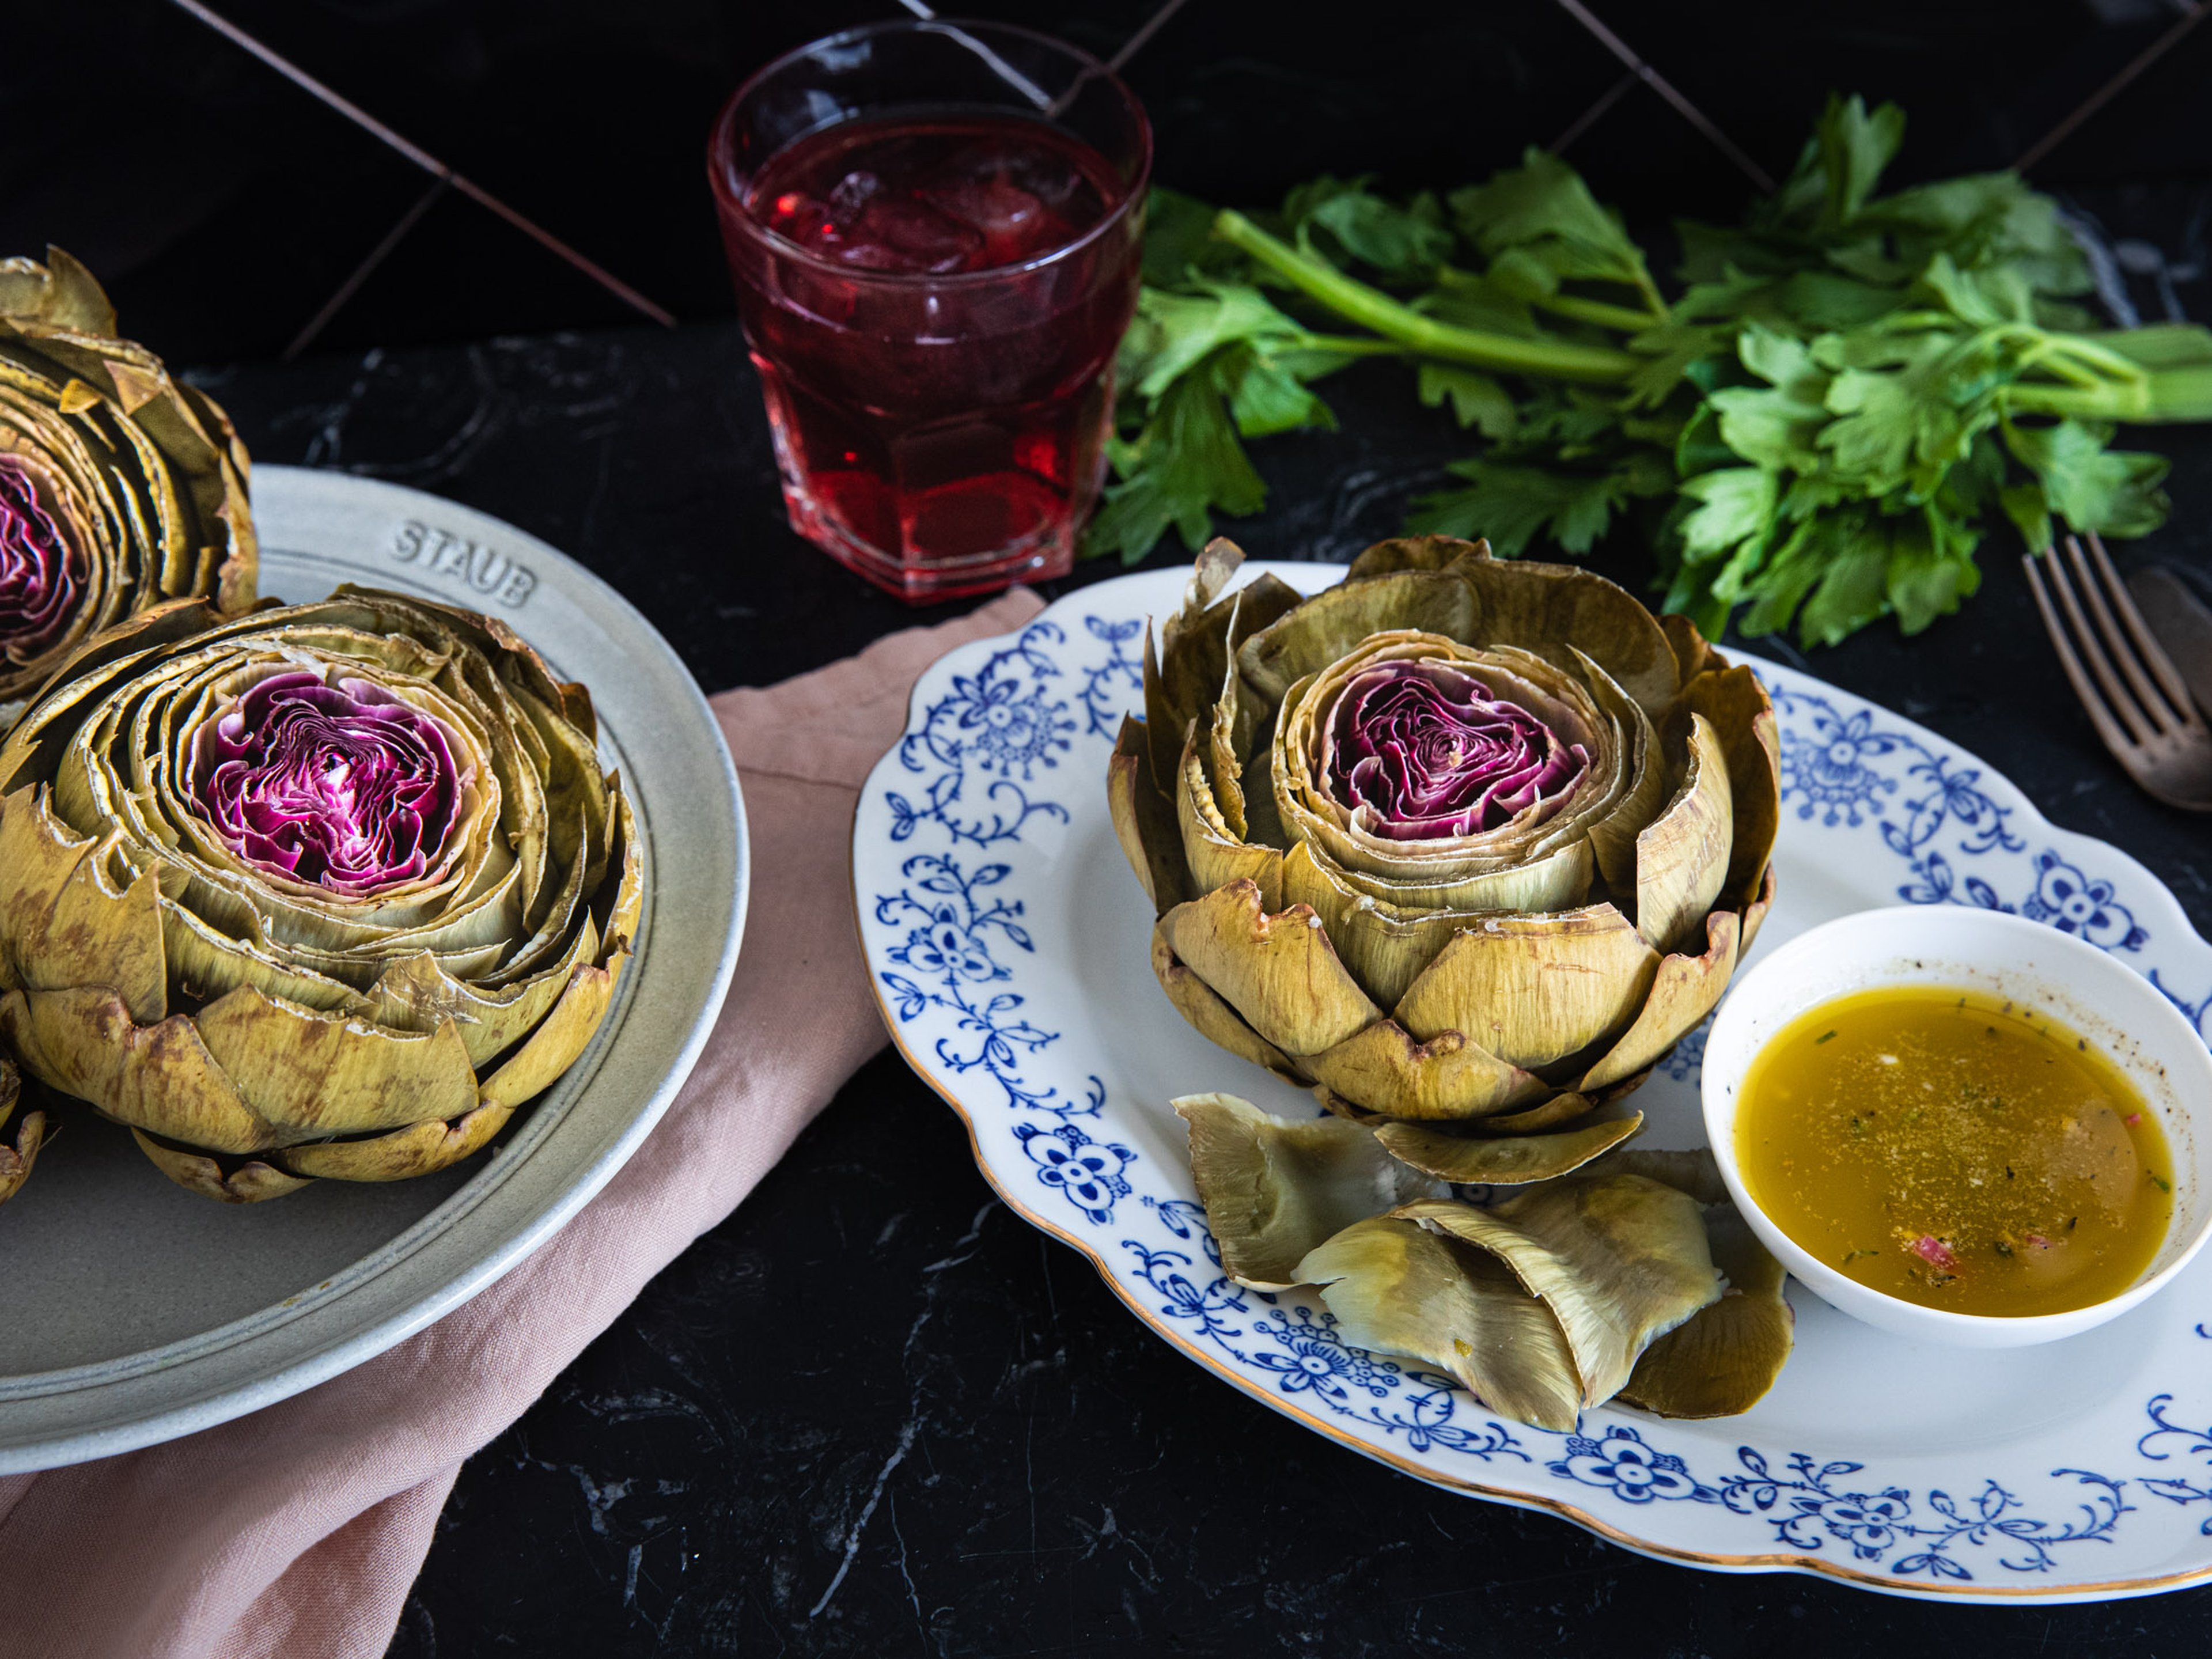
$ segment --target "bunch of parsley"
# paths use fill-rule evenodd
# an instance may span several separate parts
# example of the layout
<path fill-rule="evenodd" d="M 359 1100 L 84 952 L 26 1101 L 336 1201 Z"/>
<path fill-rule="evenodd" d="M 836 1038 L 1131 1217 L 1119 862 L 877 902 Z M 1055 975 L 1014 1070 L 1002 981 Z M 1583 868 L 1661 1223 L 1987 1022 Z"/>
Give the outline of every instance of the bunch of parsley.
<path fill-rule="evenodd" d="M 1570 167 L 1539 151 L 1481 185 L 1394 203 L 1358 180 L 1322 178 L 1291 192 L 1279 214 L 1248 216 L 1155 191 L 1138 315 L 1122 347 L 1113 481 L 1087 534 L 1085 551 L 1142 558 L 1171 526 L 1194 550 L 1211 532 L 1212 514 L 1257 513 L 1265 495 L 1242 441 L 1335 423 L 1313 383 L 1359 357 L 1388 355 L 1414 365 L 1419 397 L 1486 441 L 1481 453 L 1453 466 L 1461 485 L 1416 501 L 1408 530 L 1485 537 L 1506 556 L 1540 544 L 1582 555 L 1625 513 L 1643 514 L 1658 554 L 1664 603 L 1717 635 L 1733 614 L 1747 635 L 1796 626 L 1807 644 L 1832 644 L 1883 615 L 1916 633 L 1975 591 L 1977 544 L 1995 514 L 2009 519 L 2033 549 L 2050 546 L 2054 525 L 2140 536 L 2164 521 L 2163 458 L 2110 447 L 2115 423 L 2212 420 L 2212 331 L 2179 324 L 2101 332 L 2072 301 L 2091 286 L 2085 261 L 2051 203 L 2010 173 L 1977 174 L 1878 196 L 1878 182 L 1904 136 L 1901 111 L 1832 99 L 1790 180 L 1734 229 L 1681 223 L 1683 291 L 1667 300 L 1638 248 Z"/>

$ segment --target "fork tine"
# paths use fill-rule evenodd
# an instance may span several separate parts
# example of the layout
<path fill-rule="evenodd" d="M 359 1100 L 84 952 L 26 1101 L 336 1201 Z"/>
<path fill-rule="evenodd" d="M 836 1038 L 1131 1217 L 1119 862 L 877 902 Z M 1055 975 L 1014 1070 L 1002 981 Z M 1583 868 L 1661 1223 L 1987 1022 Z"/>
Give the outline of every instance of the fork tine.
<path fill-rule="evenodd" d="M 2076 653 L 2066 629 L 2053 605 L 2043 581 L 2040 556 L 2032 553 L 2023 556 L 2023 565 L 2047 633 L 2066 674 L 2104 744 L 2119 759 L 2133 755 L 2136 745 L 2117 723 Z"/>
<path fill-rule="evenodd" d="M 2178 714 L 2181 726 L 2199 723 L 2194 701 L 2175 664 L 2147 624 L 2125 584 L 2119 578 L 2099 534 L 2092 530 L 2085 538 L 2096 568 L 2117 611 L 2130 634 L 2144 663 Z"/>
<path fill-rule="evenodd" d="M 2119 583 L 2108 559 L 2100 560 L 2094 568 L 2078 538 L 2069 535 L 2066 539 L 2067 551 L 2079 583 L 2082 599 L 2096 622 L 2106 649 L 2127 681 L 2136 702 L 2155 732 L 2163 734 L 2182 725 L 2182 717 L 2170 707 L 2146 671 L 2139 647 L 2123 632 L 2106 599 L 2106 586 L 2118 590 Z"/>
<path fill-rule="evenodd" d="M 2045 572 L 2069 626 L 2072 641 L 2102 690 L 2108 711 L 2133 734 L 2134 743 L 2147 743 L 2158 735 L 2158 726 L 2138 708 L 2112 665 L 2076 595 L 2064 562 L 2055 556 L 2047 557 Z"/>

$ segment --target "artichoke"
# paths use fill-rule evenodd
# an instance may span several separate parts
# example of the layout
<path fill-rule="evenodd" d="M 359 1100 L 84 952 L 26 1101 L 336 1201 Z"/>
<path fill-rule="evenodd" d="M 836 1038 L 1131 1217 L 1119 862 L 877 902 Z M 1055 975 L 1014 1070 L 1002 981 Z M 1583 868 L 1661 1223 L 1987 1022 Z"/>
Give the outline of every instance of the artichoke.
<path fill-rule="evenodd" d="M 25 1115 L 18 1126 L 13 1146 L 0 1138 L 0 1204 L 3 1204 L 21 1188 L 30 1174 L 44 1138 L 45 1121 L 43 1112 L 33 1111 Z M 18 1105 L 21 1091 L 19 1070 L 5 1053 L 0 1053 L 0 1132 L 5 1130 Z"/>
<path fill-rule="evenodd" d="M 92 634 L 134 612 L 177 597 L 205 596 L 227 612 L 240 612 L 254 601 L 258 552 L 246 496 L 247 455 L 222 410 L 198 389 L 173 380 L 157 357 L 116 335 L 116 315 L 95 279 L 64 252 L 50 248 L 46 265 L 20 258 L 0 260 L 0 731 L 64 659 Z"/>
<path fill-rule="evenodd" d="M 428 601 L 345 587 L 328 599 L 226 619 L 205 599 L 179 600 L 144 611 L 85 642 L 0 745 L 0 1033 L 39 1079 L 131 1127 L 147 1155 L 182 1186 L 231 1202 L 271 1197 L 317 1177 L 379 1182 L 435 1171 L 471 1153 L 574 1061 L 599 1024 L 631 949 L 641 904 L 641 858 L 627 797 L 598 762 L 592 705 L 500 622 Z"/>
<path fill-rule="evenodd" d="M 1308 599 L 1267 574 L 1224 597 L 1243 555 L 1223 541 L 1201 554 L 1188 598 L 1145 661 L 1146 720 L 1125 722 L 1109 773 L 1109 799 L 1122 847 L 1155 906 L 1152 965 L 1171 1002 L 1212 1042 L 1318 1092 L 1333 1110 L 1362 1121 L 1389 1121 L 1393 1155 L 1450 1182 L 1535 1181 L 1565 1173 L 1634 1131 L 1577 1121 L 1628 1090 L 1711 1010 L 1772 900 L 1770 854 L 1778 817 L 1778 742 L 1770 701 L 1748 667 L 1727 665 L 1682 618 L 1659 620 L 1615 584 L 1573 567 L 1492 560 L 1485 544 L 1423 538 L 1379 544 L 1355 560 L 1345 581 Z"/>

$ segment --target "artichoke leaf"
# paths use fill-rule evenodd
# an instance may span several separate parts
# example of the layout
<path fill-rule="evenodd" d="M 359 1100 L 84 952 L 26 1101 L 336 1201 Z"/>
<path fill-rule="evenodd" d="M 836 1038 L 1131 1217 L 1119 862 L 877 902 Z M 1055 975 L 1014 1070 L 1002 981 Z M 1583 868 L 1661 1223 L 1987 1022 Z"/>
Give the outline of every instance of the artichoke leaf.
<path fill-rule="evenodd" d="M 234 1205 L 253 1203 L 290 1194 L 311 1183 L 307 1179 L 289 1174 L 259 1158 L 246 1159 L 227 1170 L 218 1158 L 167 1144 L 140 1128 L 132 1128 L 132 1136 L 143 1152 L 176 1184 L 203 1197 Z"/>
<path fill-rule="evenodd" d="M 457 1117 L 477 1103 L 477 1081 L 465 1045 L 451 1018 L 422 1033 L 396 1030 L 344 1015 L 321 1014 L 242 986 L 201 1010 L 195 1021 L 202 1042 L 249 1107 L 271 1127 L 265 1148 L 325 1137 L 387 1130 L 426 1120 Z"/>
<path fill-rule="evenodd" d="M 189 1004 L 209 1002 L 241 987 L 250 987 L 321 1012 L 362 1015 L 371 1012 L 371 1001 L 347 980 L 316 972 L 249 939 L 237 939 L 219 931 L 191 908 L 164 897 L 160 909 L 169 978 Z"/>
<path fill-rule="evenodd" d="M 1622 1174 L 1639 1176 L 1683 1192 L 1701 1205 L 1709 1206 L 1729 1204 L 1732 1200 L 1710 1148 L 1668 1149 L 1622 1146 L 1584 1170 L 1585 1175 Z M 1725 1273 L 1728 1269 L 1717 1253 L 1716 1260 Z"/>
<path fill-rule="evenodd" d="M 1447 1030 L 1422 1043 L 1393 1021 L 1384 1018 L 1341 1042 L 1300 1058 L 1302 1067 L 1330 1091 L 1383 1117 L 1416 1121 L 1479 1118 L 1522 1104 L 1547 1090 L 1543 1080 L 1502 1061 L 1457 1030 Z"/>
<path fill-rule="evenodd" d="M 1757 896 L 1741 911 L 1739 959 L 1747 957 L 1761 925 L 1771 908 L 1777 888 L 1777 879 L 1774 867 L 1771 863 L 1765 872 Z"/>
<path fill-rule="evenodd" d="M 1698 675 L 1711 669 L 1726 666 L 1725 659 L 1705 639 L 1696 623 L 1685 615 L 1669 612 L 1657 618 L 1675 658 L 1679 683 L 1685 687 Z"/>
<path fill-rule="evenodd" d="M 1553 1312 L 1486 1253 L 1406 1220 L 1385 1216 L 1354 1224 L 1311 1252 L 1295 1270 L 1299 1279 L 1316 1285 L 1342 1340 L 1364 1350 L 1405 1356 L 1456 1378 L 1492 1413 L 1509 1419 L 1564 1433 L 1577 1426 L 1583 1396 L 1572 1353 Z"/>
<path fill-rule="evenodd" d="M 1660 812 L 1666 800 L 1666 773 L 1658 735 L 1650 719 L 1594 659 L 1577 649 L 1572 654 L 1583 669 L 1594 699 L 1620 733 L 1622 788 L 1606 812 L 1590 823 L 1588 831 L 1595 862 L 1609 888 L 1623 896 L 1634 889 L 1636 839 Z"/>
<path fill-rule="evenodd" d="M 1460 930 L 1478 924 L 1480 915 L 1447 909 L 1426 910 L 1394 906 L 1351 887 L 1334 868 L 1322 866 L 1305 842 L 1297 842 L 1284 857 L 1281 867 L 1283 903 L 1308 905 L 1319 915 L 1340 958 L 1372 999 L 1383 1007 L 1393 1005 Z"/>
<path fill-rule="evenodd" d="M 1381 1015 L 1335 955 L 1318 917 L 1308 906 L 1293 906 L 1273 915 L 1263 909 L 1260 888 L 1243 878 L 1174 908 L 1160 921 L 1176 957 L 1233 1007 L 1263 1039 L 1292 1056 L 1304 1056 L 1334 1046 L 1376 1021 Z"/>
<path fill-rule="evenodd" d="M 46 1119 L 42 1111 L 33 1110 L 25 1114 L 17 1124 L 12 1146 L 0 1138 L 0 1204 L 4 1204 L 20 1190 L 32 1172 L 44 1139 Z M 21 1079 L 18 1069 L 4 1054 L 0 1054 L 0 1131 L 5 1130 L 20 1102 Z"/>
<path fill-rule="evenodd" d="M 1631 922 L 1611 903 L 1547 915 L 1486 916 L 1466 921 L 1394 1005 L 1395 1018 L 1414 1035 L 1426 1039 L 1449 1029 L 1461 1030 L 1510 1064 L 1533 1071 L 1626 1030 L 1644 1004 L 1662 959 Z"/>
<path fill-rule="evenodd" d="M 1465 559 L 1483 560 L 1492 557 L 1488 543 L 1482 538 L 1473 541 L 1438 535 L 1422 535 L 1391 538 L 1372 544 L 1353 558 L 1348 568 L 1347 580 L 1360 580 L 1405 569 L 1438 571 L 1447 569 Z"/>
<path fill-rule="evenodd" d="M 1243 879 L 1253 882 L 1261 893 L 1263 903 L 1271 910 L 1282 908 L 1281 893 L 1283 854 L 1272 848 L 1247 844 L 1232 836 L 1215 800 L 1196 744 L 1194 729 L 1182 752 L 1176 808 L 1186 867 L 1200 897 Z"/>
<path fill-rule="evenodd" d="M 113 842 L 75 836 L 50 812 L 46 791 L 26 787 L 0 800 L 0 933 L 8 957 L 6 981 L 40 990 L 97 985 L 113 989 L 139 1024 L 154 1024 L 167 1013 L 167 972 L 163 954 L 158 878 L 150 871 L 119 885 L 110 878 L 107 856 Z"/>
<path fill-rule="evenodd" d="M 115 994 L 98 987 L 71 989 L 15 990 L 0 996 L 0 1035 L 31 1073 L 49 1086 L 86 1101 L 112 1119 L 216 1152 L 251 1152 L 271 1143 L 271 1127 L 254 1112 L 206 1049 L 191 1018 L 180 1014 L 141 1027 Z"/>
<path fill-rule="evenodd" d="M 1727 761 L 1712 724 L 1702 714 L 1692 713 L 1686 746 L 1687 758 L 1683 780 L 1663 813 L 1636 837 L 1636 925 L 1648 942 L 1662 952 L 1678 950 L 1710 911 L 1723 888 L 1731 858 L 1732 799 Z"/>
<path fill-rule="evenodd" d="M 1332 1117 L 1297 1121 L 1276 1117 L 1232 1095 L 1205 1093 L 1179 1097 L 1170 1103 L 1188 1124 L 1193 1178 L 1225 1273 L 1249 1288 L 1279 1291 L 1297 1284 L 1299 1263 L 1315 1247 L 1354 1223 L 1381 1214 L 1417 1196 L 1441 1195 L 1442 1185 L 1390 1158 L 1366 1128 Z"/>
<path fill-rule="evenodd" d="M 1619 1392 L 1649 1343 L 1721 1297 L 1721 1279 L 1711 1261 L 1699 1207 L 1686 1194 L 1631 1175 L 1598 1177 L 1571 1176 L 1544 1183 L 1488 1210 L 1457 1203 L 1419 1200 L 1393 1213 L 1492 1252 L 1557 1316 L 1573 1354 L 1585 1406 L 1601 1405 Z"/>
<path fill-rule="evenodd" d="M 1157 979 L 1171 1003 L 1192 1027 L 1218 1046 L 1294 1084 L 1310 1081 L 1294 1060 L 1257 1035 L 1238 1013 L 1176 957 L 1163 927 L 1156 925 L 1152 938 L 1152 963 Z"/>
<path fill-rule="evenodd" d="M 1515 1136 L 1542 1133 L 1589 1115 L 1601 1103 L 1578 1092 L 1563 1092 L 1519 1111 L 1490 1116 L 1482 1120 L 1478 1127 L 1482 1133 Z"/>
<path fill-rule="evenodd" d="M 1710 671 L 1686 683 L 1681 705 L 1708 720 L 1718 738 L 1730 785 L 1732 825 L 1729 860 L 1718 902 L 1738 909 L 1755 900 L 1765 874 L 1780 822 L 1778 729 L 1768 693 L 1749 667 L 1741 665 Z"/>
<path fill-rule="evenodd" d="M 1145 729 L 1140 722 L 1125 715 L 1109 766 L 1108 789 L 1109 812 L 1119 842 L 1158 916 L 1189 896 L 1188 872 L 1174 805 L 1154 781 Z"/>
<path fill-rule="evenodd" d="M 548 1089 L 579 1058 L 599 1030 L 620 977 L 633 952 L 623 947 L 604 966 L 580 965 L 572 970 L 556 1003 L 520 1048 L 483 1081 L 480 1092 L 484 1103 L 512 1109 Z"/>
<path fill-rule="evenodd" d="M 1244 682 L 1269 706 L 1286 706 L 1291 689 L 1300 680 L 1328 670 L 1374 634 L 1413 629 L 1457 641 L 1469 638 L 1477 608 L 1467 584 L 1455 574 L 1409 568 L 1326 589 L 1249 635 L 1238 650 L 1238 662 Z"/>
<path fill-rule="evenodd" d="M 443 1170 L 479 1151 L 509 1120 L 513 1109 L 503 1103 L 489 1103 L 474 1109 L 451 1123 L 431 1121 L 362 1139 L 333 1140 L 292 1146 L 273 1152 L 270 1158 L 290 1174 L 305 1178 L 370 1182 L 410 1179 Z"/>
<path fill-rule="evenodd" d="M 1375 1136 L 1394 1158 L 1423 1172 L 1459 1185 L 1522 1185 L 1551 1180 L 1584 1167 L 1642 1131 L 1644 1119 L 1640 1114 L 1559 1133 L 1507 1138 L 1458 1135 L 1411 1123 L 1395 1122 L 1376 1127 Z"/>
<path fill-rule="evenodd" d="M 527 1033 L 557 1001 L 576 967 L 594 962 L 600 944 L 597 929 L 587 916 L 561 960 L 530 978 L 494 989 L 473 985 L 447 972 L 428 952 L 402 958 L 382 969 L 364 1000 L 367 1015 L 380 1025 L 398 1031 L 429 1032 L 442 1021 L 450 1021 L 461 1035 L 471 1067 L 481 1067 Z"/>
<path fill-rule="evenodd" d="M 1740 1414 L 1757 1404 L 1776 1382 L 1794 1346 L 1794 1314 L 1783 1291 L 1786 1274 L 1731 1205 L 1707 1211 L 1705 1219 L 1712 1259 L 1728 1281 L 1722 1297 L 1646 1348 L 1619 1398 L 1624 1402 L 1668 1418 L 1705 1419 Z"/>
<path fill-rule="evenodd" d="M 1735 913 L 1715 909 L 1705 917 L 1705 951 L 1702 956 L 1671 955 L 1662 960 L 1642 1010 L 1626 1032 L 1585 1073 L 1576 1086 L 1585 1094 L 1613 1087 L 1647 1070 L 1710 1014 L 1725 990 L 1739 956 L 1740 923 Z"/>
<path fill-rule="evenodd" d="M 1593 657 L 1655 723 L 1663 720 L 1674 703 L 1680 685 L 1674 653 L 1665 632 L 1646 607 L 1627 591 L 1594 573 L 1570 566 L 1529 561 L 1487 559 L 1457 562 L 1453 572 L 1476 595 L 1476 619 L 1468 631 L 1446 630 L 1478 644 L 1496 641 L 1528 649 L 1566 665 L 1571 648 Z"/>

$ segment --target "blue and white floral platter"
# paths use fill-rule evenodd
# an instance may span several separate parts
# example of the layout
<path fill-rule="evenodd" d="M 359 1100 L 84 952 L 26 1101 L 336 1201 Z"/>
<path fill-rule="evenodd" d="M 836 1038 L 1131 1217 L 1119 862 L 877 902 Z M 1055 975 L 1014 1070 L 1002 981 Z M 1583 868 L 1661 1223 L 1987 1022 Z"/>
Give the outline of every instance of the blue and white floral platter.
<path fill-rule="evenodd" d="M 1144 630 L 1181 602 L 1183 574 L 1164 570 L 1101 583 L 1056 603 L 1018 634 L 958 648 L 921 676 L 903 739 L 876 767 L 856 813 L 854 866 L 860 934 L 888 1026 L 906 1057 L 966 1120 L 984 1176 L 1018 1213 L 1084 1253 L 1138 1316 L 1191 1358 L 1259 1400 L 1355 1449 L 1440 1486 L 1558 1515 L 1645 1554 L 1723 1571 L 1803 1571 L 1909 1596 L 2064 1602 L 2149 1593 L 2212 1579 L 2212 1253 L 2158 1297 L 2093 1334 L 2030 1352 L 1917 1347 L 1846 1318 L 1793 1285 L 1797 1348 L 1777 1388 L 1747 1416 L 1677 1423 L 1608 1407 L 1565 1435 L 1498 1421 L 1449 1380 L 1344 1342 L 1316 1299 L 1243 1291 L 1222 1275 L 1193 1187 L 1175 1095 L 1221 1089 L 1285 1115 L 1310 1115 L 1311 1099 L 1200 1038 L 1171 1009 L 1149 969 L 1150 910 L 1115 842 L 1105 804 L 1105 764 L 1123 713 L 1139 710 Z M 1760 662 L 1781 721 L 1784 811 L 1777 907 L 1760 936 L 1761 951 L 1831 916 L 1902 902 L 1997 907 L 2075 933 L 2148 975 L 2203 1030 L 2212 1030 L 2212 951 L 2161 883 L 2122 851 L 2048 823 L 2011 783 L 1935 734 L 1796 671 Z M 1698 1145 L 1699 1031 L 1684 1042 L 1640 1094 L 1652 1146 Z M 1340 566 L 1263 567 L 1307 592 L 1340 578 Z"/>

